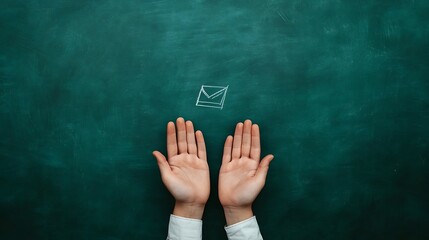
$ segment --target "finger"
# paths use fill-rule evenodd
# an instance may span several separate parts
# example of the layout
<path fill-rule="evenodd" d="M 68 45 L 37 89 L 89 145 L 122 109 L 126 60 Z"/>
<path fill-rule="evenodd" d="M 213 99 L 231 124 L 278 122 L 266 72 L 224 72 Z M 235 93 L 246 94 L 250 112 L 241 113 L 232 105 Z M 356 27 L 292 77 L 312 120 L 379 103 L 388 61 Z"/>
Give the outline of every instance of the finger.
<path fill-rule="evenodd" d="M 175 126 L 173 122 L 169 122 L 167 126 L 167 151 L 168 157 L 169 159 L 176 155 L 177 155 L 177 148 L 176 131 Z"/>
<path fill-rule="evenodd" d="M 181 117 L 180 117 L 176 120 L 177 128 L 177 134 L 178 150 L 179 154 L 183 153 L 187 153 L 187 149 L 186 132 L 186 128 L 184 119 Z"/>
<path fill-rule="evenodd" d="M 161 177 L 164 179 L 168 177 L 171 173 L 171 169 L 170 166 L 167 161 L 164 155 L 158 151 L 154 151 L 153 154 L 156 159 L 157 159 L 157 163 L 161 174 Z"/>
<path fill-rule="evenodd" d="M 246 120 L 244 123 L 243 130 L 243 135 L 241 149 L 241 156 L 244 157 L 249 157 L 251 146 L 251 133 L 252 123 L 250 120 Z"/>
<path fill-rule="evenodd" d="M 241 145 L 242 139 L 243 123 L 239 122 L 236 127 L 234 136 L 233 141 L 232 158 L 233 159 L 235 159 L 240 158 L 241 154 Z"/>
<path fill-rule="evenodd" d="M 260 134 L 259 127 L 257 124 L 253 124 L 252 126 L 251 133 L 251 143 L 250 158 L 255 159 L 253 160 L 259 161 L 260 159 Z"/>
<path fill-rule="evenodd" d="M 263 185 L 265 184 L 266 177 L 268 172 L 270 162 L 273 160 L 274 156 L 271 154 L 266 156 L 261 160 L 261 161 L 255 175 L 257 181 Z"/>
<path fill-rule="evenodd" d="M 203 160 L 207 161 L 206 152 L 206 148 L 204 138 L 202 132 L 198 130 L 195 134 L 196 136 L 197 145 L 198 151 L 198 157 Z"/>
<path fill-rule="evenodd" d="M 186 121 L 186 127 L 187 145 L 188 153 L 197 155 L 197 148 L 195 140 L 195 136 L 194 129 L 193 125 L 191 121 Z"/>
<path fill-rule="evenodd" d="M 226 139 L 224 147 L 223 157 L 222 160 L 222 164 L 225 164 L 230 162 L 231 160 L 231 154 L 232 148 L 233 138 L 232 136 L 228 136 Z"/>

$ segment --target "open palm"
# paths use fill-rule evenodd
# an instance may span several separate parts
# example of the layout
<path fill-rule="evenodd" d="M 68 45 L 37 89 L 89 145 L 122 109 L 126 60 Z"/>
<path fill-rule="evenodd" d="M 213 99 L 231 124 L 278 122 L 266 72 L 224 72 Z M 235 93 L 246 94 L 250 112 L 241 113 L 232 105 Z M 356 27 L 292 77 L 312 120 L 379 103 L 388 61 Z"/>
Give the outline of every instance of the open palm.
<path fill-rule="evenodd" d="M 177 125 L 177 139 L 176 136 L 176 129 L 173 122 L 169 122 L 167 126 L 167 144 L 168 162 L 162 153 L 155 151 L 153 153 L 157 160 L 163 182 L 169 191 L 178 202 L 192 204 L 199 204 L 204 205 L 208 199 L 210 191 L 209 169 L 207 163 L 204 139 L 201 131 L 194 132 L 194 128 L 191 121 L 186 121 L 182 118 L 178 118 L 176 123 Z"/>
<path fill-rule="evenodd" d="M 248 119 L 243 123 L 238 123 L 235 130 L 234 137 L 228 136 L 225 143 L 221 169 L 219 175 L 219 197 L 221 204 L 225 207 L 239 207 L 251 205 L 264 186 L 269 164 L 273 158 L 273 155 L 268 155 L 260 161 L 260 135 L 258 125 L 254 124 Z"/>

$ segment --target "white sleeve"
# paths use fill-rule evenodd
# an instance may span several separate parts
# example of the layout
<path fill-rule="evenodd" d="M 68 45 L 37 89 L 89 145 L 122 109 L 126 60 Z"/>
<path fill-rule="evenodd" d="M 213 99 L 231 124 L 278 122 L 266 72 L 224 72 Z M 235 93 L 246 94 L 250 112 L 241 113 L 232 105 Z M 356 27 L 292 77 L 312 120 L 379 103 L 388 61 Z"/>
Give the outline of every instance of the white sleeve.
<path fill-rule="evenodd" d="M 170 219 L 168 231 L 168 235 L 167 240 L 201 240 L 202 238 L 202 220 L 197 219 L 193 219 L 172 215 L 170 215 Z"/>
<path fill-rule="evenodd" d="M 259 229 L 259 227 L 255 216 L 254 216 L 250 218 L 234 224 L 229 226 L 226 226 L 225 229 L 226 232 L 229 240 L 261 240 L 263 239 Z"/>

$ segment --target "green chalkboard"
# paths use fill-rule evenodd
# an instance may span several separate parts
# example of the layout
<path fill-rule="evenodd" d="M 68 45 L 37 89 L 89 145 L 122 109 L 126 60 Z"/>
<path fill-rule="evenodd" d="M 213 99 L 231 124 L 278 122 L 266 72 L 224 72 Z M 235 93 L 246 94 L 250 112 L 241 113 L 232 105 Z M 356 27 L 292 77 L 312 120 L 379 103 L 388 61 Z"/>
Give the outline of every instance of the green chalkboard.
<path fill-rule="evenodd" d="M 223 213 L 217 198 L 217 178 L 225 136 L 233 133 L 235 123 L 250 118 L 261 126 L 263 154 L 273 153 L 276 157 L 270 169 L 266 186 L 255 203 L 254 207 L 264 239 L 429 239 L 429 2 L 424 0 L 359 1 L 343 0 L 192 1 L 132 0 L 117 1 L 49 0 L 1 0 L 0 9 L 0 239 L 165 239 L 169 217 L 174 201 L 162 184 L 152 150 L 165 151 L 165 127 L 167 122 L 181 116 L 194 121 L 196 127 L 205 133 L 212 183 L 212 193 L 204 215 L 203 239 L 225 239 Z M 221 107 L 198 106 L 197 101 L 202 85 L 228 87 Z"/>

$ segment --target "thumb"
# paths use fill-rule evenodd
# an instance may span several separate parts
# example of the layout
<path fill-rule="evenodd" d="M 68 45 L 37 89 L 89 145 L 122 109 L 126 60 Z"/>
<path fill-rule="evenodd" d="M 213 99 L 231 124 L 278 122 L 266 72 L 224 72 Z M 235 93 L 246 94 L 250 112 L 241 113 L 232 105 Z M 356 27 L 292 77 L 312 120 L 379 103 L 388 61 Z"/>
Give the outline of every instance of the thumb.
<path fill-rule="evenodd" d="M 269 154 L 262 159 L 257 170 L 256 175 L 255 173 L 256 180 L 264 185 L 268 171 L 270 162 L 274 159 L 274 156 L 271 154 Z"/>
<path fill-rule="evenodd" d="M 170 165 L 169 164 L 166 159 L 164 155 L 158 151 L 153 151 L 153 155 L 157 160 L 157 162 L 161 175 L 163 178 L 168 175 L 171 171 Z"/>

